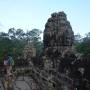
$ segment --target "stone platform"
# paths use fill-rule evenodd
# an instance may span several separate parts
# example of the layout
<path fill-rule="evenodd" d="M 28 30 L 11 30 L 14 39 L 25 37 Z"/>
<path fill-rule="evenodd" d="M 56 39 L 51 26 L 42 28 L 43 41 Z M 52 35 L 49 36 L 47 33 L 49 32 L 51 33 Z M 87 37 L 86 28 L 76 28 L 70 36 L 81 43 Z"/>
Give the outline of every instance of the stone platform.
<path fill-rule="evenodd" d="M 18 77 L 17 77 L 15 81 L 11 82 L 13 83 L 13 90 L 38 90 L 38 89 L 37 85 L 31 77 L 27 76 L 20 76 Z M 0 80 L 0 90 L 5 90 L 2 83 L 2 80 Z"/>

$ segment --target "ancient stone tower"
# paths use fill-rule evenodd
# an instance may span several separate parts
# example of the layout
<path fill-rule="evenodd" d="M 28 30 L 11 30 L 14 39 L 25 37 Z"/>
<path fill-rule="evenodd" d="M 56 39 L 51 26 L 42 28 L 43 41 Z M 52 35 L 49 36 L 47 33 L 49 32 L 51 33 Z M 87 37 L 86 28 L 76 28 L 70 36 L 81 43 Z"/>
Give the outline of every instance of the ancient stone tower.
<path fill-rule="evenodd" d="M 28 42 L 28 43 L 25 47 L 23 52 L 24 54 L 24 59 L 32 60 L 31 59 L 31 58 L 36 56 L 36 48 L 34 46 L 33 42 L 29 41 Z"/>
<path fill-rule="evenodd" d="M 63 12 L 57 12 L 59 13 L 55 13 L 51 14 L 51 16 L 47 21 L 46 25 L 45 26 L 44 35 L 43 39 L 44 38 L 43 42 L 44 40 L 44 50 L 46 55 L 51 55 L 49 54 L 54 55 L 63 55 L 66 51 L 70 51 L 72 49 L 72 45 L 74 40 L 74 34 L 72 30 L 72 28 L 69 21 L 68 22 L 67 17 L 65 13 Z"/>

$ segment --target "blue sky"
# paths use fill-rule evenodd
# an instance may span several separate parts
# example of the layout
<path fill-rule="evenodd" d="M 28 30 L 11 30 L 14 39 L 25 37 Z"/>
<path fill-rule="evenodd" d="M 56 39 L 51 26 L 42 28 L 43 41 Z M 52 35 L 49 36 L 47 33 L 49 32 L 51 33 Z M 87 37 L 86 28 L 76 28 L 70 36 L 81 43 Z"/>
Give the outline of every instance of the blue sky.
<path fill-rule="evenodd" d="M 80 33 L 82 35 L 83 35 L 88 32 L 90 31 L 90 0 L 0 0 L 0 31 L 4 31 L 7 32 L 9 28 L 15 27 L 16 29 L 18 28 L 22 28 L 25 32 L 27 29 L 30 30 L 34 28 L 35 28 L 39 29 L 43 31 L 45 27 L 44 27 L 47 20 L 51 15 L 51 13 L 56 12 L 63 11 L 67 14 L 67 18 L 70 22 L 73 30 L 75 34 Z"/>

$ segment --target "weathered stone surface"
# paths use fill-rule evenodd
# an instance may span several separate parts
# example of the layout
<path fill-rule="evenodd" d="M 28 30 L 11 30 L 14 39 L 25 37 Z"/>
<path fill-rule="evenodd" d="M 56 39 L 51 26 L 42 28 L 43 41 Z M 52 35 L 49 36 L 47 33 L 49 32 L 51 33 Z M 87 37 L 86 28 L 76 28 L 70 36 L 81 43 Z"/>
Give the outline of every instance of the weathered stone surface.
<path fill-rule="evenodd" d="M 73 54 L 73 48 L 74 34 L 72 30 L 72 28 L 69 21 L 67 19 L 67 15 L 63 12 L 57 12 L 59 13 L 54 13 L 50 15 L 52 16 L 48 19 L 46 24 L 45 27 L 43 39 L 44 45 L 44 58 L 43 56 L 44 62 L 44 68 L 47 73 L 48 73 L 47 76 L 47 80 L 48 85 L 47 85 L 45 85 L 49 87 L 47 88 L 51 88 L 48 86 L 49 85 L 49 77 L 50 79 L 50 83 L 51 81 L 52 86 L 50 86 L 55 90 L 70 90 L 71 87 L 73 87 L 72 84 L 72 80 L 69 79 L 68 76 L 67 77 L 69 71 L 61 66 L 61 63 L 64 62 L 64 58 L 66 60 L 67 58 L 67 65 L 70 61 L 71 63 L 72 58 L 70 58 L 70 55 Z M 65 73 L 62 74 L 58 72 L 61 71 L 62 68 L 63 73 L 65 69 Z M 51 89 L 44 89 L 46 90 L 50 90 Z M 70 59 L 68 62 L 68 58 Z M 50 77 L 51 75 L 53 77 Z M 74 89 L 75 88 L 71 89 L 74 90 Z"/>
<path fill-rule="evenodd" d="M 57 13 L 53 13 L 49 19 L 48 18 L 47 22 L 45 26 L 44 35 L 44 41 L 43 39 L 44 43 L 44 49 L 46 54 L 48 55 L 48 51 L 49 53 L 51 50 L 51 54 L 53 54 L 57 52 L 58 54 L 62 54 L 67 48 L 70 49 L 72 48 L 72 46 L 74 38 L 74 34 L 72 30 L 72 28 L 69 21 L 68 22 L 67 17 L 65 13 L 64 12 L 61 12 Z"/>
<path fill-rule="evenodd" d="M 33 42 L 29 41 L 28 42 L 28 43 L 25 47 L 23 51 L 24 56 L 24 60 L 25 59 L 31 60 L 31 58 L 36 56 L 36 48 L 34 46 Z"/>
<path fill-rule="evenodd" d="M 15 80 L 13 87 L 14 85 L 14 90 L 39 90 L 37 85 L 31 77 L 27 76 L 19 76 L 17 80 L 16 78 L 16 82 Z"/>

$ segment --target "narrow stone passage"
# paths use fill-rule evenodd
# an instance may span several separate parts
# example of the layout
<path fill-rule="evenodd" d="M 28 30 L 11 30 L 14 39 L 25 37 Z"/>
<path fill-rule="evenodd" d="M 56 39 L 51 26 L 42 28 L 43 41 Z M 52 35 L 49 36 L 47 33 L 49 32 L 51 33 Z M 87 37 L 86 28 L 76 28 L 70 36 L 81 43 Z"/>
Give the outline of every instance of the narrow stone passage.
<path fill-rule="evenodd" d="M 28 76 L 19 76 L 19 78 L 18 76 L 16 80 L 12 82 L 13 84 L 13 90 L 39 90 L 38 87 L 38 86 L 32 78 Z M 5 90 L 3 86 L 2 80 L 0 80 L 0 90 Z"/>
<path fill-rule="evenodd" d="M 37 87 L 36 83 L 34 81 L 31 77 L 25 76 L 19 76 L 13 84 L 14 88 L 14 90 L 38 90 Z"/>

